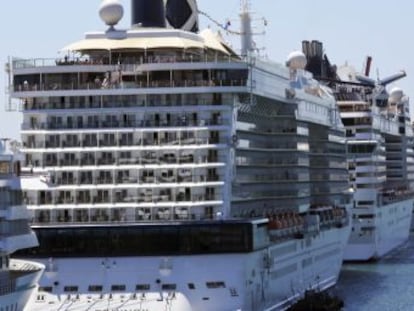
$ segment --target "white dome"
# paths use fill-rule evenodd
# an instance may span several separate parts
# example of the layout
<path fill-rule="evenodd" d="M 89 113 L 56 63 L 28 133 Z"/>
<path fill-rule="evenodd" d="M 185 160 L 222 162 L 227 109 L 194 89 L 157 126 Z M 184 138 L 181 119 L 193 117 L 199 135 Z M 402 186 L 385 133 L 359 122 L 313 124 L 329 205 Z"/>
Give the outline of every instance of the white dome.
<path fill-rule="evenodd" d="M 122 4 L 117 0 L 104 0 L 101 5 L 99 10 L 99 14 L 102 20 L 109 26 L 113 26 L 117 24 L 122 18 L 124 12 Z"/>
<path fill-rule="evenodd" d="M 394 87 L 390 92 L 390 98 L 393 102 L 397 102 L 401 100 L 404 95 L 404 93 L 402 89 L 397 87 Z"/>
<path fill-rule="evenodd" d="M 307 59 L 304 53 L 300 51 L 295 51 L 290 53 L 287 59 L 287 63 L 290 69 L 305 69 L 307 63 Z"/>
<path fill-rule="evenodd" d="M 356 75 L 357 77 L 357 73 L 354 67 L 348 65 L 348 64 L 344 64 L 346 65 L 340 66 L 337 70 L 337 74 L 339 77 L 341 81 L 348 82 L 357 82 Z"/>

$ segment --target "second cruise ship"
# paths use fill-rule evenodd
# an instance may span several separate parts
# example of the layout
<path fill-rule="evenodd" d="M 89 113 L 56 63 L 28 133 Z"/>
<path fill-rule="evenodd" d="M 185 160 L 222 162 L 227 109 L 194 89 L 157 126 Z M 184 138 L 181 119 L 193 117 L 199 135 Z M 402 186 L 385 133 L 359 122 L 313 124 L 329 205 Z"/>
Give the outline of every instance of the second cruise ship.
<path fill-rule="evenodd" d="M 354 191 L 353 228 L 344 259 L 362 261 L 380 258 L 408 240 L 414 200 L 414 139 L 409 107 L 409 99 L 400 88 L 394 87 L 387 91 L 388 85 L 406 76 L 405 71 L 377 81 L 369 78 L 372 57 L 368 57 L 364 74 L 360 74 L 351 66 L 347 65 L 336 68 L 330 65 L 328 58 L 323 54 L 322 43 L 317 41 L 309 42 L 305 41 L 302 46 L 308 60 L 308 69 L 332 89 L 340 108 L 341 117 L 346 129 L 348 148 L 348 163 L 351 183 Z"/>
<path fill-rule="evenodd" d="M 38 263 L 24 260 L 11 259 L 11 255 L 17 251 L 26 248 L 31 248 L 37 246 L 38 242 L 34 233 L 29 226 L 30 216 L 26 207 L 23 203 L 20 179 L 20 160 L 18 155 L 11 150 L 7 145 L 7 140 L 4 140 L 4 145 L 0 144 L 0 311 L 22 311 L 29 300 L 32 293 L 37 290 L 37 284 L 43 272 L 44 266 Z"/>

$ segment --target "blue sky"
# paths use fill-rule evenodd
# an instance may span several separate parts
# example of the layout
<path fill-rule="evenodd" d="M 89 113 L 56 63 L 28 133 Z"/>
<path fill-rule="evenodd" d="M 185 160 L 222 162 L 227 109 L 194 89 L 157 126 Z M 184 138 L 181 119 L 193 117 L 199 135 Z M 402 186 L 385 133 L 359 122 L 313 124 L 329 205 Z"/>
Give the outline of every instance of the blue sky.
<path fill-rule="evenodd" d="M 257 39 L 259 46 L 266 46 L 266 53 L 272 60 L 283 62 L 291 51 L 300 49 L 302 40 L 316 39 L 322 41 L 331 62 L 341 65 L 347 62 L 360 70 L 367 55 L 374 56 L 372 75 L 377 77 L 377 68 L 381 78 L 403 69 L 407 71 L 408 77 L 398 83 L 410 97 L 414 99 L 414 37 L 411 32 L 414 28 L 414 2 L 406 0 L 383 1 L 365 0 L 330 1 L 324 0 L 253 0 L 253 9 L 256 13 L 256 17 L 265 17 L 268 21 L 267 34 Z M 14 0 L 3 3 L 3 15 L 0 21 L 0 60 L 1 64 L 0 83 L 0 137 L 19 137 L 18 130 L 21 122 L 20 113 L 5 112 L 6 98 L 4 91 L 6 83 L 6 76 L 3 69 L 8 56 L 27 58 L 55 58 L 59 49 L 71 42 L 81 39 L 86 31 L 100 30 L 105 28 L 98 16 L 98 10 L 101 0 L 39 0 L 35 1 L 23 0 Z M 198 0 L 200 10 L 207 12 L 217 20 L 224 22 L 229 18 L 233 20 L 237 18 L 240 0 Z M 130 25 L 130 0 L 121 0 L 125 8 L 125 15 L 119 27 L 124 28 Z M 214 25 L 203 17 L 202 26 Z"/>

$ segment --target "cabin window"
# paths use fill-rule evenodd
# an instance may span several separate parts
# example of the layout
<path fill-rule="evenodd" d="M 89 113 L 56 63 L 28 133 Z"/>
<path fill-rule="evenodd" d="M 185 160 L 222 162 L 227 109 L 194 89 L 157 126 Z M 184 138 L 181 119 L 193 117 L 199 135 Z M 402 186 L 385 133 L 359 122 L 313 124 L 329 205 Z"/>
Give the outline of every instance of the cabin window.
<path fill-rule="evenodd" d="M 91 292 L 102 292 L 103 288 L 103 286 L 99 285 L 91 285 L 88 287 L 88 291 Z"/>
<path fill-rule="evenodd" d="M 126 290 L 126 286 L 124 285 L 112 285 L 111 288 L 112 291 L 124 291 Z"/>
<path fill-rule="evenodd" d="M 226 287 L 225 283 L 221 281 L 217 281 L 215 282 L 207 282 L 206 284 L 207 288 L 211 289 L 224 288 Z"/>
<path fill-rule="evenodd" d="M 137 284 L 136 287 L 136 291 L 146 291 L 150 290 L 150 285 L 148 284 Z"/>
<path fill-rule="evenodd" d="M 177 288 L 176 284 L 163 284 L 162 286 L 162 290 L 176 290 L 176 286 Z"/>
<path fill-rule="evenodd" d="M 69 292 L 73 293 L 74 292 L 78 292 L 78 286 L 65 286 L 64 288 L 64 292 Z"/>
<path fill-rule="evenodd" d="M 53 288 L 51 286 L 49 287 L 50 286 L 47 286 L 43 287 L 39 287 L 39 292 L 44 292 L 51 293 L 53 292 Z"/>

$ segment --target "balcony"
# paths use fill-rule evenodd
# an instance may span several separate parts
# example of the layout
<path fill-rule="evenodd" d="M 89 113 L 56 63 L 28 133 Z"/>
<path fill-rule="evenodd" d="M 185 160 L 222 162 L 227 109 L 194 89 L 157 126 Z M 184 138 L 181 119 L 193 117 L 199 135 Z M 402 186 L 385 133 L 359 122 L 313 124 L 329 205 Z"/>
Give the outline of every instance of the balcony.
<path fill-rule="evenodd" d="M 115 159 L 113 158 L 101 158 L 99 159 L 98 160 L 98 165 L 115 165 L 117 164 Z"/>
<path fill-rule="evenodd" d="M 46 148 L 61 148 L 61 144 L 60 142 L 46 141 Z"/>
<path fill-rule="evenodd" d="M 92 202 L 91 197 L 89 196 L 78 196 L 76 200 L 77 204 L 91 204 Z"/>
<path fill-rule="evenodd" d="M 72 177 L 73 178 L 59 179 L 58 180 L 58 184 L 61 185 L 72 185 L 77 184 L 77 179 L 76 179 Z"/>
<path fill-rule="evenodd" d="M 151 56 L 147 56 L 143 54 L 138 57 L 129 57 L 123 58 L 119 66 L 117 59 L 110 62 L 109 57 L 84 57 L 80 58 L 76 57 L 52 58 L 17 59 L 13 59 L 12 68 L 16 70 L 20 69 L 65 66 L 65 67 L 72 66 L 105 66 L 107 70 L 112 70 L 116 65 L 117 69 L 120 66 L 122 70 L 131 71 L 135 71 L 138 66 L 145 64 L 158 64 L 181 63 L 241 63 L 241 61 L 238 57 L 219 55 L 211 55 L 207 54 L 203 55 L 199 55 L 178 53 L 177 55 L 165 56 L 161 55 Z"/>
<path fill-rule="evenodd" d="M 55 91 L 68 91 L 91 90 L 123 89 L 157 88 L 182 88 L 205 87 L 245 87 L 248 81 L 244 79 L 234 80 L 180 80 L 159 80 L 132 82 L 123 82 L 114 84 L 104 85 L 93 82 L 75 83 L 42 83 L 24 84 L 24 83 L 15 85 L 13 91 L 18 93 L 21 92 L 32 92 Z"/>
<path fill-rule="evenodd" d="M 85 141 L 85 139 L 82 143 L 82 147 L 98 147 L 98 142 L 96 141 Z"/>
<path fill-rule="evenodd" d="M 94 183 L 92 178 L 81 178 L 79 184 L 82 185 L 90 185 L 94 184 Z M 91 200 L 88 200 L 88 204 L 90 201 Z"/>
<path fill-rule="evenodd" d="M 95 164 L 95 160 L 96 162 L 95 158 L 91 157 L 93 158 L 82 158 L 80 162 L 80 166 L 94 166 Z"/>
<path fill-rule="evenodd" d="M 70 159 L 68 160 L 60 160 L 59 162 L 59 166 L 79 166 L 79 160 L 77 159 Z"/>
<path fill-rule="evenodd" d="M 62 147 L 65 148 L 77 148 L 81 146 L 80 142 L 74 141 L 65 141 L 62 143 Z"/>
<path fill-rule="evenodd" d="M 96 184 L 101 185 L 109 184 L 113 184 L 114 182 L 113 178 L 111 177 L 98 177 L 96 180 Z"/>
<path fill-rule="evenodd" d="M 99 146 L 104 147 L 112 147 L 117 146 L 117 142 L 116 144 L 115 140 L 100 140 L 99 142 Z"/>
<path fill-rule="evenodd" d="M 89 223 L 91 224 L 98 223 L 121 222 L 126 223 L 130 222 L 171 221 L 182 221 L 214 219 L 214 214 L 210 211 L 204 213 L 198 210 L 194 210 L 190 207 L 178 206 L 173 208 L 169 207 L 154 207 L 124 208 L 117 208 L 105 209 L 101 208 L 79 209 L 73 209 L 63 210 L 55 213 L 45 210 L 36 210 L 33 221 L 35 225 L 56 224 L 60 224 L 64 223 L 69 224 Z"/>
<path fill-rule="evenodd" d="M 74 204 L 75 202 L 74 197 L 58 197 L 57 200 L 57 204 Z"/>
<path fill-rule="evenodd" d="M 21 127 L 22 130 L 50 130 L 52 131 L 57 130 L 61 131 L 62 130 L 85 129 L 91 129 L 95 130 L 114 128 L 118 129 L 122 128 L 126 129 L 131 128 L 131 129 L 142 128 L 157 128 L 186 127 L 194 127 L 217 126 L 230 125 L 230 120 L 219 118 L 221 119 L 203 119 L 193 120 L 182 118 L 175 118 L 177 119 L 156 121 L 149 119 L 135 121 L 123 122 L 118 121 L 114 122 L 103 122 L 85 123 L 80 126 L 75 127 L 66 123 L 56 124 L 48 122 L 32 123 L 24 123 Z"/>

